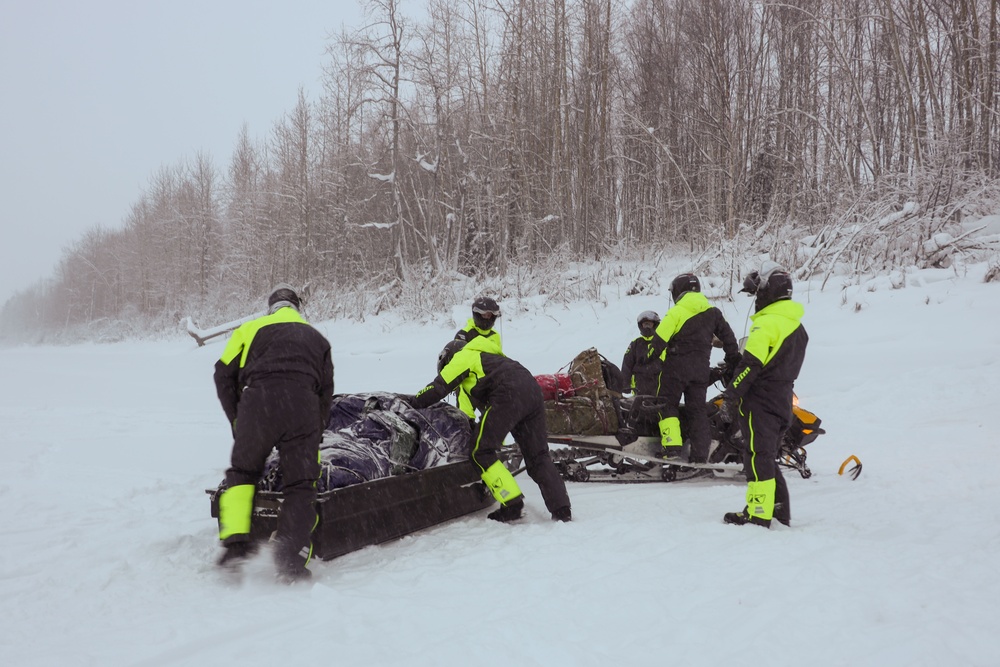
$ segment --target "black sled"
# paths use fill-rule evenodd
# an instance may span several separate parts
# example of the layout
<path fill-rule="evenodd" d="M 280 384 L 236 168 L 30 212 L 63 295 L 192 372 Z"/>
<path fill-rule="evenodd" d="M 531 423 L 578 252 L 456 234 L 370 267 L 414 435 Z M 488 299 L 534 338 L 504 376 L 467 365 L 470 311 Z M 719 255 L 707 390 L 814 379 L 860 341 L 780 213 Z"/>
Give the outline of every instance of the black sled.
<path fill-rule="evenodd" d="M 496 502 L 481 481 L 478 470 L 470 461 L 463 461 L 319 493 L 317 501 L 318 523 L 313 535 L 314 556 L 322 560 L 329 560 L 365 547 L 384 543 L 492 506 Z M 251 525 L 251 539 L 266 542 L 277 527 L 277 517 L 282 498 L 281 492 L 256 491 Z M 211 516 L 218 519 L 218 499 L 221 489 L 207 490 L 211 497 Z"/>
<path fill-rule="evenodd" d="M 469 460 L 470 429 L 467 417 L 455 407 L 442 404 L 416 411 L 394 394 L 377 392 L 369 394 L 335 395 L 327 430 L 320 448 L 321 475 L 317 482 L 318 523 L 312 535 L 314 556 L 325 561 L 362 548 L 390 541 L 492 506 L 496 502 L 482 482 L 479 469 Z M 277 518 L 282 499 L 280 457 L 273 451 L 255 493 L 250 535 L 254 541 L 267 541 L 277 527 Z M 218 519 L 218 499 L 225 487 L 207 490 L 211 498 L 211 517 Z"/>

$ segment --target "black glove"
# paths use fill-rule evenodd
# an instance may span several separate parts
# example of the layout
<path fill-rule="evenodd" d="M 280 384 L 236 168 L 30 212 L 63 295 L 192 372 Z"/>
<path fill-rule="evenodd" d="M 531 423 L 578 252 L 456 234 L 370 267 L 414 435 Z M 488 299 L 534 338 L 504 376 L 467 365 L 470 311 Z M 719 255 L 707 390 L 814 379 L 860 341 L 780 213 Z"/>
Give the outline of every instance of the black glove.
<path fill-rule="evenodd" d="M 724 423 L 729 424 L 733 423 L 739 415 L 739 408 L 740 398 L 724 397 L 723 401 L 719 407 L 719 414 L 720 418 Z"/>
<path fill-rule="evenodd" d="M 723 375 L 722 380 L 725 385 L 729 385 L 732 381 L 737 369 L 742 362 L 742 355 L 735 354 L 725 356 L 725 372 Z"/>
<path fill-rule="evenodd" d="M 731 373 L 725 364 L 721 364 L 710 368 L 709 384 L 714 384 L 720 381 L 724 381 L 725 384 L 729 384 L 725 380 L 727 376 Z"/>

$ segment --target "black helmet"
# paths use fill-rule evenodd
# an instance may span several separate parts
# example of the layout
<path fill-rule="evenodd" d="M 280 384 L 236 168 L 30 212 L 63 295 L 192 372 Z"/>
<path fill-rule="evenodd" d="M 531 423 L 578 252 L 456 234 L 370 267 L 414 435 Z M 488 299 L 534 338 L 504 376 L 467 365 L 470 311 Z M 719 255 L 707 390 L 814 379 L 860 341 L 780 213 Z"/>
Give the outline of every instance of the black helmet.
<path fill-rule="evenodd" d="M 674 278 L 671 284 L 670 290 L 674 304 L 685 294 L 690 291 L 697 292 L 701 292 L 700 281 L 693 273 L 685 273 Z"/>
<path fill-rule="evenodd" d="M 489 297 L 479 297 L 473 303 L 472 310 L 474 323 L 477 328 L 485 330 L 489 330 L 493 328 L 495 322 L 501 315 L 500 309 L 496 301 Z"/>
<path fill-rule="evenodd" d="M 450 362 L 456 353 L 466 345 L 466 341 L 457 339 L 453 339 L 446 344 L 439 354 L 437 365 L 437 370 L 439 374 L 445 366 Z"/>
<path fill-rule="evenodd" d="M 281 307 L 290 306 L 299 309 L 301 304 L 299 297 L 293 288 L 289 285 L 285 283 L 278 283 L 272 290 L 268 300 L 268 310 L 273 313 Z"/>
<path fill-rule="evenodd" d="M 637 322 L 640 333 L 646 337 L 650 336 L 655 330 L 656 326 L 660 323 L 661 319 L 659 315 L 654 310 L 647 310 L 640 313 L 637 317 Z"/>
<path fill-rule="evenodd" d="M 793 288 L 791 275 L 778 264 L 771 262 L 766 262 L 761 271 L 750 274 L 744 282 L 744 291 L 756 296 L 755 308 L 757 311 L 779 300 L 786 300 L 791 298 Z M 747 281 L 756 274 L 756 279 L 753 291 L 747 289 Z"/>
<path fill-rule="evenodd" d="M 756 294 L 760 284 L 760 277 L 759 272 L 753 271 L 744 278 L 742 289 L 739 290 L 740 294 L 744 292 L 752 296 Z"/>

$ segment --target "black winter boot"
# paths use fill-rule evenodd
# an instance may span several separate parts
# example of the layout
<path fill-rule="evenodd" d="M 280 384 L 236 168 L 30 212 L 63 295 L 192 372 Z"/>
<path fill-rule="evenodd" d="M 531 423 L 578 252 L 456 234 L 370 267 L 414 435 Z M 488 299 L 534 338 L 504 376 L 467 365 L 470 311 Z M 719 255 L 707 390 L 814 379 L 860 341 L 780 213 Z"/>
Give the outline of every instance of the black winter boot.
<path fill-rule="evenodd" d="M 312 577 L 312 572 L 308 569 L 304 567 L 299 567 L 301 568 L 280 570 L 276 574 L 277 582 L 284 584 L 289 585 L 304 581 L 309 581 Z"/>
<path fill-rule="evenodd" d="M 294 543 L 285 538 L 277 538 L 274 543 L 273 556 L 278 581 L 287 584 L 293 583 L 311 578 L 312 574 L 306 567 L 311 555 L 311 543 L 294 552 Z"/>
<path fill-rule="evenodd" d="M 682 445 L 662 448 L 661 453 L 662 458 L 681 463 L 687 463 L 690 455 L 690 446 L 687 442 Z"/>
<path fill-rule="evenodd" d="M 252 541 L 241 541 L 231 543 L 225 546 L 225 550 L 223 554 L 217 562 L 217 566 L 228 568 L 237 567 L 243 562 L 247 560 L 257 552 L 257 543 Z"/>
<path fill-rule="evenodd" d="M 514 521 L 521 518 L 524 505 L 523 496 L 519 496 L 506 504 L 502 504 L 500 508 L 488 514 L 488 518 L 492 520 L 504 523 Z"/>
<path fill-rule="evenodd" d="M 761 519 L 755 516 L 749 515 L 746 507 L 739 512 L 733 513 L 726 513 L 724 516 L 724 522 L 728 524 L 739 525 L 749 524 L 761 526 L 766 528 L 770 528 L 770 520 Z"/>
<path fill-rule="evenodd" d="M 787 484 L 779 468 L 776 472 L 775 502 L 773 514 L 773 518 L 786 526 L 790 526 L 790 499 Z"/>
<path fill-rule="evenodd" d="M 570 522 L 572 519 L 571 509 L 569 506 L 565 506 L 557 509 L 551 514 L 553 521 Z"/>
<path fill-rule="evenodd" d="M 790 511 L 783 503 L 775 503 L 773 515 L 773 519 L 786 526 L 790 526 Z"/>

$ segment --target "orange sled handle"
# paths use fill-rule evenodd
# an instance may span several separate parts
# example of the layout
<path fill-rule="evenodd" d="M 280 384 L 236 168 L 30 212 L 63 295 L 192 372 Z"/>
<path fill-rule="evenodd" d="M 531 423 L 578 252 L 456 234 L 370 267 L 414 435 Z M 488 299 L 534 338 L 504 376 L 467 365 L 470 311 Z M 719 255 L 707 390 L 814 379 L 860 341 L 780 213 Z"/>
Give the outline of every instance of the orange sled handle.
<path fill-rule="evenodd" d="M 856 480 L 860 475 L 862 468 L 862 464 L 856 455 L 851 455 L 842 463 L 839 469 L 838 474 L 843 476 L 846 466 L 853 461 L 855 465 L 848 471 L 852 479 Z"/>

